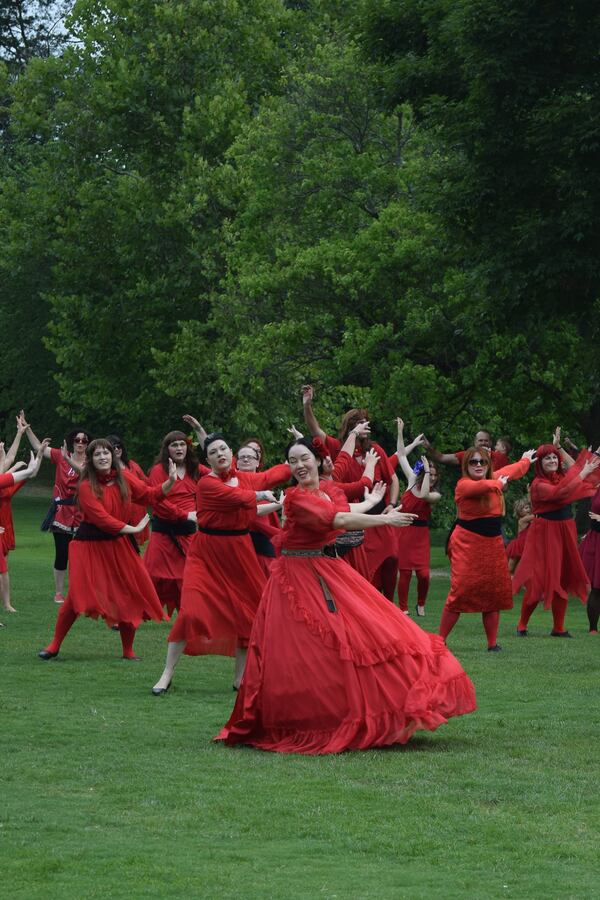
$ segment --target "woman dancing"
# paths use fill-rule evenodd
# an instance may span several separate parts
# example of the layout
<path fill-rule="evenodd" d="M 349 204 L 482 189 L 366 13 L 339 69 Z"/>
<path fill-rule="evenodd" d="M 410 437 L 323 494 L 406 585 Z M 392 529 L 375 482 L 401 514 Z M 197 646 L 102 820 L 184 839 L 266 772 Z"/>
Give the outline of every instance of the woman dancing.
<path fill-rule="evenodd" d="M 586 605 L 589 624 L 589 634 L 598 634 L 598 624 L 600 616 L 600 487 L 594 495 L 589 513 L 590 523 L 590 529 L 586 534 L 579 546 L 580 555 L 590 583 L 590 589 Z"/>
<path fill-rule="evenodd" d="M 140 481 L 146 484 L 150 483 L 141 466 L 134 460 L 130 458 L 126 447 L 121 437 L 116 434 L 108 434 L 107 439 L 113 446 L 115 459 L 117 460 L 118 465 L 125 468 Z M 143 517 L 147 511 L 145 507 L 139 504 L 131 503 L 131 518 L 128 524 L 137 524 Z M 143 530 L 135 535 L 135 540 L 141 548 L 149 538 L 150 532 L 148 524 Z"/>
<path fill-rule="evenodd" d="M 408 597 L 411 578 L 414 570 L 417 580 L 417 598 L 416 611 L 418 616 L 425 617 L 425 605 L 430 583 L 430 537 L 429 530 L 432 508 L 441 498 L 441 494 L 435 490 L 438 479 L 436 466 L 423 456 L 412 469 L 407 459 L 407 449 L 404 444 L 404 421 L 397 418 L 398 436 L 397 455 L 400 466 L 407 480 L 407 489 L 401 497 L 400 506 L 403 511 L 414 513 L 419 517 L 413 522 L 412 527 L 399 531 L 397 535 L 397 548 L 399 575 L 398 590 L 399 606 L 402 611 L 408 612 Z M 421 442 L 420 435 L 410 448 Z"/>
<path fill-rule="evenodd" d="M 512 592 L 501 528 L 504 505 L 503 491 L 507 483 L 525 476 L 536 453 L 532 450 L 526 451 L 520 461 L 494 471 L 490 454 L 482 448 L 472 447 L 466 451 L 462 460 L 462 476 L 457 483 L 455 494 L 457 518 L 448 542 L 448 551 L 451 567 L 451 586 L 441 618 L 439 633 L 446 640 L 462 613 L 481 612 L 489 653 L 501 650 L 497 642 L 500 611 L 513 607 Z"/>
<path fill-rule="evenodd" d="M 282 504 L 274 497 L 270 500 L 265 500 L 260 502 L 257 507 L 256 512 L 249 526 L 251 539 L 260 565 L 266 577 L 270 576 L 270 570 L 276 558 L 276 548 L 273 542 L 277 543 L 281 529 L 281 524 L 278 514 Z M 240 446 L 236 458 L 236 467 L 238 472 L 258 472 L 262 455 L 257 448 L 248 444 Z"/>
<path fill-rule="evenodd" d="M 233 454 L 221 433 L 206 435 L 204 448 L 210 472 L 198 482 L 196 496 L 198 531 L 193 537 L 186 561 L 179 614 L 169 635 L 166 663 L 161 677 L 151 690 L 156 697 L 169 690 L 175 668 L 183 651 L 189 655 L 217 654 L 236 657 L 234 687 L 238 688 L 243 671 L 250 632 L 266 579 L 257 559 L 249 533 L 250 525 L 256 513 L 257 501 L 265 499 L 264 492 L 287 481 L 289 477 L 289 466 L 285 464 L 257 473 L 236 471 L 232 466 Z"/>
<path fill-rule="evenodd" d="M 59 604 L 63 603 L 68 561 L 69 545 L 81 520 L 81 513 L 76 504 L 76 495 L 80 474 L 86 465 L 86 451 L 92 438 L 85 429 L 75 428 L 67 435 L 61 449 L 46 447 L 43 455 L 55 466 L 55 479 L 52 504 L 41 526 L 42 530 L 52 532 L 55 546 L 54 575 L 55 588 L 54 601 Z M 27 422 L 25 412 L 21 410 L 20 416 L 29 441 L 35 452 L 39 448 L 40 442 Z"/>
<path fill-rule="evenodd" d="M 570 634 L 565 628 L 565 617 L 570 593 L 585 602 L 588 591 L 588 577 L 578 552 L 576 529 L 571 505 L 574 501 L 593 496 L 600 482 L 600 456 L 583 449 L 572 466 L 565 473 L 559 447 L 554 444 L 543 444 L 537 450 L 535 473 L 530 492 L 532 508 L 535 518 L 530 526 L 522 557 L 513 579 L 514 593 L 525 587 L 517 633 L 522 637 L 527 637 L 529 620 L 538 603 L 543 602 L 545 609 L 552 609 L 553 623 L 551 636 L 569 638 Z"/>
<path fill-rule="evenodd" d="M 145 515 L 138 525 L 129 525 L 132 504 L 150 505 L 172 488 L 176 478 L 175 463 L 169 465 L 169 477 L 160 485 L 152 488 L 139 481 L 126 469 L 119 466 L 111 443 L 105 439 L 95 439 L 87 448 L 86 463 L 78 493 L 78 503 L 82 513 L 82 521 L 70 546 L 70 581 L 68 594 L 59 611 L 53 641 L 37 655 L 45 661 L 58 656 L 62 643 L 78 616 L 82 614 L 94 618 L 103 618 L 109 626 L 118 625 L 121 638 L 123 660 L 137 660 L 133 647 L 136 630 L 142 620 L 163 621 L 164 613 L 152 582 L 130 537 L 143 530 L 149 518 Z"/>
<path fill-rule="evenodd" d="M 300 439 L 289 447 L 286 454 L 298 486 L 286 490 L 282 556 L 275 564 L 253 626 L 246 669 L 232 715 L 217 739 L 230 744 L 247 744 L 265 750 L 313 755 L 379 747 L 406 742 L 417 729 L 433 730 L 453 716 L 472 712 L 476 706 L 473 684 L 438 636 L 425 633 L 342 560 L 324 556 L 324 548 L 333 542 L 340 530 L 409 525 L 414 516 L 394 510 L 382 515 L 365 515 L 364 510 L 377 504 L 384 491 L 378 487 L 360 504 L 350 506 L 334 481 L 319 481 L 319 460 L 310 441 Z"/>

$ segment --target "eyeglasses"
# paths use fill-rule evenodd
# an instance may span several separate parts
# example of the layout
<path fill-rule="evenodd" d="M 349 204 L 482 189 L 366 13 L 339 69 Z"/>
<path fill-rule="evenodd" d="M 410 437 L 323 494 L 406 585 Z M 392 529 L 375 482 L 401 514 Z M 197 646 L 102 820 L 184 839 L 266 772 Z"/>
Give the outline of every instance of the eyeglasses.
<path fill-rule="evenodd" d="M 471 466 L 484 466 L 488 464 L 482 459 L 471 459 L 468 464 Z"/>
<path fill-rule="evenodd" d="M 258 460 L 258 456 L 256 455 L 238 455 L 238 462 L 257 462 Z"/>
<path fill-rule="evenodd" d="M 87 445 L 89 442 L 87 438 L 76 438 L 78 437 L 74 438 L 74 443 L 78 443 L 80 444 Z"/>

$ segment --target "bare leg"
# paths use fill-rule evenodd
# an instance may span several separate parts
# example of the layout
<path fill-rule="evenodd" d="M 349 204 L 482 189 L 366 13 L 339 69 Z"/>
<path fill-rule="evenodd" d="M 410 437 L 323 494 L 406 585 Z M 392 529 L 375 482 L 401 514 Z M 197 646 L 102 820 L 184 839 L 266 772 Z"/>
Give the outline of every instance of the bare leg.
<path fill-rule="evenodd" d="M 0 574 L 0 597 L 4 611 L 11 612 L 16 612 L 16 609 L 12 606 L 10 598 L 10 587 L 9 572 Z"/>
<path fill-rule="evenodd" d="M 55 597 L 60 596 L 64 597 L 64 593 L 66 577 L 66 570 L 54 569 L 55 591 Z"/>
<path fill-rule="evenodd" d="M 242 679 L 245 667 L 247 655 L 247 648 L 237 647 L 235 655 L 235 663 L 234 686 L 238 690 Z"/>
<path fill-rule="evenodd" d="M 153 690 L 166 690 L 171 682 L 175 668 L 183 651 L 185 645 L 185 641 L 179 642 L 168 642 L 167 656 L 164 670 L 159 680 L 154 686 Z"/>

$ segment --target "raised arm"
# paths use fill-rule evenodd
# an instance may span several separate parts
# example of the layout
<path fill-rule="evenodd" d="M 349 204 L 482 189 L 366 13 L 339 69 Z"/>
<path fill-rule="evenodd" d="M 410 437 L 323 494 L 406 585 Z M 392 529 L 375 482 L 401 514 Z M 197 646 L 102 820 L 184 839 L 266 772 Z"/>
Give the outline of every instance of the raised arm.
<path fill-rule="evenodd" d="M 396 421 L 397 423 L 397 452 L 398 462 L 407 481 L 407 486 L 409 490 L 416 482 L 416 477 L 411 468 L 407 458 L 407 450 L 405 446 L 403 433 L 404 423 L 399 416 Z"/>
<path fill-rule="evenodd" d="M 5 456 L 4 467 L 0 471 L 5 471 L 10 469 L 15 460 L 21 441 L 23 435 L 26 429 L 27 423 L 22 419 L 20 414 L 16 417 L 17 429 L 15 437 L 10 447 Z"/>
<path fill-rule="evenodd" d="M 575 460 L 561 445 L 561 426 L 556 426 L 553 436 L 553 443 L 561 459 L 564 471 L 568 471 L 574 464 Z"/>
<path fill-rule="evenodd" d="M 33 432 L 30 425 L 26 422 L 26 416 L 24 410 L 21 410 L 19 415 L 23 423 L 24 430 L 31 445 L 34 451 L 37 451 L 42 443 Z M 50 446 L 48 444 L 44 450 L 44 457 L 48 459 L 50 458 L 51 450 Z"/>
<path fill-rule="evenodd" d="M 314 396 L 314 392 L 311 385 L 303 385 L 301 389 L 302 395 L 304 419 L 308 427 L 310 433 L 312 437 L 319 437 L 324 441 L 326 437 L 326 434 L 321 427 L 313 411 L 312 403 Z"/>
<path fill-rule="evenodd" d="M 427 450 L 429 455 L 435 461 L 439 463 L 459 466 L 460 461 L 455 453 L 443 453 L 437 449 L 423 436 L 423 443 Z"/>
<path fill-rule="evenodd" d="M 197 442 L 202 449 L 204 448 L 204 443 L 207 436 L 207 432 L 198 420 L 189 414 L 185 414 L 182 418 L 194 431 L 196 436 Z"/>
<path fill-rule="evenodd" d="M 46 450 L 49 444 L 49 439 L 44 439 L 40 444 L 36 454 L 30 452 L 30 459 L 28 464 L 25 468 L 12 472 L 13 483 L 15 484 L 37 476 Z"/>

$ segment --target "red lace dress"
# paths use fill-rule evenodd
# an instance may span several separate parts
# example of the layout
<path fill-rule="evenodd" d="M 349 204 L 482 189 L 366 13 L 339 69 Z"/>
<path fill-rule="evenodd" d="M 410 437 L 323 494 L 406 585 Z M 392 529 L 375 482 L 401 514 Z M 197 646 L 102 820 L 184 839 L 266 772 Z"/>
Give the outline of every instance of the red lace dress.
<path fill-rule="evenodd" d="M 337 512 L 349 509 L 346 499 L 334 482 L 324 481 L 316 493 L 296 487 L 286 491 L 282 555 L 275 563 L 254 622 L 244 676 L 231 718 L 216 739 L 232 744 L 248 744 L 266 750 L 314 755 L 405 743 L 417 729 L 433 730 L 453 716 L 469 713 L 476 708 L 474 687 L 457 660 L 446 648 L 442 639 L 419 628 L 342 560 L 321 556 L 285 556 L 286 551 L 317 549 L 333 542 L 338 533 L 331 524 Z"/>

